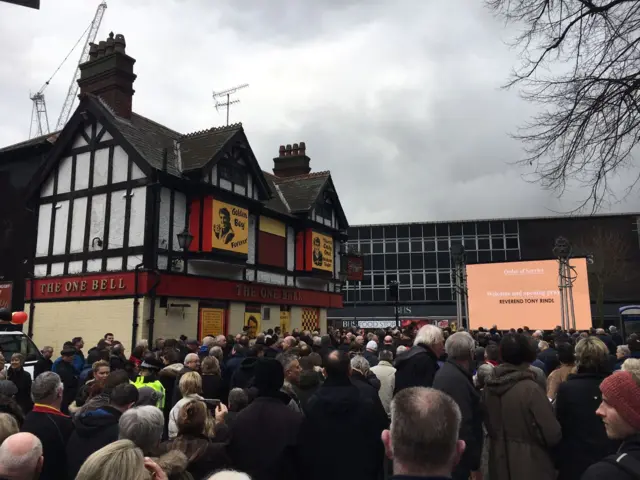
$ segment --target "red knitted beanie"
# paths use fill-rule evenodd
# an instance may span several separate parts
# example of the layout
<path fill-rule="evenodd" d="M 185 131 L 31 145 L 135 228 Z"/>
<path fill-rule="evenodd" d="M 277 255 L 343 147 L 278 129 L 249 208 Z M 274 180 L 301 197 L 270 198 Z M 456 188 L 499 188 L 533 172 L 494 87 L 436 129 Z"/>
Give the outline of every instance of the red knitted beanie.
<path fill-rule="evenodd" d="M 606 398 L 607 403 L 612 406 L 627 423 L 636 430 L 640 432 L 640 387 L 635 381 L 631 372 L 625 371 L 613 373 L 601 383 L 600 388 L 602 393 Z"/>

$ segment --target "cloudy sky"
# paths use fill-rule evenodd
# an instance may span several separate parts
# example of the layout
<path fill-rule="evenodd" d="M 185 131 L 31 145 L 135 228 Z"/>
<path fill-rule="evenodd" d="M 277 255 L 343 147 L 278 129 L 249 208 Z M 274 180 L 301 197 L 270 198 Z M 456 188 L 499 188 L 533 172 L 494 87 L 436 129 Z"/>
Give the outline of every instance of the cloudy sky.
<path fill-rule="evenodd" d="M 216 0 L 109 0 L 98 39 L 105 39 L 109 31 L 126 35 L 128 53 L 137 59 L 134 111 L 184 133 L 224 124 L 224 112 L 216 113 L 211 93 L 249 82 L 250 86 L 238 94 L 241 103 L 232 107 L 231 122 L 242 121 L 254 151 L 264 170 L 270 170 L 280 144 L 305 141 L 314 171 L 330 170 L 351 224 L 545 215 L 573 210 L 581 192 L 573 190 L 560 199 L 525 180 L 529 172 L 512 164 L 522 157 L 521 145 L 507 136 L 536 110 L 518 98 L 518 92 L 499 89 L 517 61 L 517 52 L 506 46 L 514 34 L 484 8 L 482 0 Z M 92 19 L 99 0 L 41 0 L 41 11 L 0 3 L 0 146 L 27 139 L 31 114 L 30 91 L 37 91 L 64 59 Z M 55 124 L 80 53 L 76 50 L 45 91 L 51 124 Z M 640 211 L 637 193 L 623 201 L 612 201 L 603 211 Z"/>

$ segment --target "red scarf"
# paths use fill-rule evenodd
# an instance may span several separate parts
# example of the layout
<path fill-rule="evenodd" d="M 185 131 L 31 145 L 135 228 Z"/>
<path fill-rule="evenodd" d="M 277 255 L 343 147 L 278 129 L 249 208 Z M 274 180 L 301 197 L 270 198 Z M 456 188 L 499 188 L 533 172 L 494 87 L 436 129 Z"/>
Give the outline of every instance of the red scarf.
<path fill-rule="evenodd" d="M 495 367 L 496 367 L 500 364 L 496 361 L 490 360 L 488 360 L 484 363 L 490 364 Z"/>
<path fill-rule="evenodd" d="M 50 414 L 67 418 L 69 418 L 68 416 L 64 414 L 59 410 L 54 407 L 42 404 L 38 404 L 36 403 L 32 411 L 34 412 Z"/>

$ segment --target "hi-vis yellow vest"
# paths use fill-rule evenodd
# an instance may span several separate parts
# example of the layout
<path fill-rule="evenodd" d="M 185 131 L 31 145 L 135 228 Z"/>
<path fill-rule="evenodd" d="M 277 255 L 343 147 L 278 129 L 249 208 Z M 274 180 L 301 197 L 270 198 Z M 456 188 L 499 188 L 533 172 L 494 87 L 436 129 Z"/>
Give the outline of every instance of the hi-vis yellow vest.
<path fill-rule="evenodd" d="M 165 401 L 166 392 L 165 394 L 165 389 L 159 380 L 154 381 L 145 383 L 144 380 L 145 377 L 139 375 L 134 382 L 130 382 L 138 389 L 145 387 L 149 387 L 158 392 L 162 395 L 161 399 L 157 402 L 156 406 L 161 409 L 165 408 L 164 407 Z"/>

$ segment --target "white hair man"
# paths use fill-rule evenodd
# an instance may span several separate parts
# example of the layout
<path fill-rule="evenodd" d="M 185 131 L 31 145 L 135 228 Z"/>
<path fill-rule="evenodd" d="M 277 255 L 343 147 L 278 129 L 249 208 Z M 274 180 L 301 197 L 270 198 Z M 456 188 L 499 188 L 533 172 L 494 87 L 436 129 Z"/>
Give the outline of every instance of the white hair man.
<path fill-rule="evenodd" d="M 474 385 L 472 376 L 475 365 L 475 340 L 468 332 L 457 332 L 448 337 L 445 346 L 448 359 L 436 374 L 432 387 L 447 394 L 456 402 L 461 412 L 462 418 L 458 437 L 466 443 L 466 449 L 452 475 L 452 480 L 467 480 L 472 472 L 480 471 L 483 441 L 482 414 L 480 403 L 480 395 Z"/>
<path fill-rule="evenodd" d="M 352 371 L 351 378 L 352 383 L 359 389 L 362 396 L 368 398 L 373 402 L 376 413 L 381 418 L 387 417 L 378 393 L 381 387 L 381 382 L 370 370 L 370 365 L 367 359 L 362 355 L 355 355 L 350 361 Z"/>
<path fill-rule="evenodd" d="M 60 410 L 63 398 L 64 386 L 58 374 L 51 372 L 43 372 L 32 383 L 31 392 L 32 398 L 35 404 L 33 410 L 26 415 L 22 428 L 23 432 L 31 433 L 40 439 L 45 459 L 42 472 L 42 478 L 57 478 L 61 472 L 66 472 L 67 468 L 66 459 L 66 444 L 74 429 L 71 418 L 63 414 Z"/>
<path fill-rule="evenodd" d="M 425 325 L 418 332 L 414 341 L 414 347 L 402 355 L 398 356 L 395 363 L 396 371 L 396 379 L 394 395 L 401 391 L 402 389 L 416 386 L 431 387 L 436 373 L 439 367 L 437 362 L 444 352 L 444 337 L 441 329 L 434 325 Z"/>
<path fill-rule="evenodd" d="M 366 349 L 363 355 L 368 361 L 371 367 L 375 367 L 379 361 L 377 353 L 378 349 L 378 345 L 376 341 L 372 340 L 366 344 Z"/>
<path fill-rule="evenodd" d="M 442 479 L 449 478 L 465 449 L 465 442 L 458 437 L 461 421 L 461 413 L 455 401 L 442 392 L 429 388 L 414 387 L 404 389 L 394 397 L 391 406 L 391 429 L 383 431 L 382 438 L 387 456 L 393 460 L 393 476 L 405 478 Z"/>
<path fill-rule="evenodd" d="M 164 416 L 161 410 L 154 406 L 142 406 L 130 409 L 123 413 L 119 420 L 119 440 L 127 439 L 132 441 L 142 450 L 145 455 L 149 455 L 156 451 L 161 441 L 164 427 Z"/>
<path fill-rule="evenodd" d="M 0 447 L 0 477 L 15 480 L 29 480 L 38 478 L 42 470 L 44 461 L 42 444 L 36 436 L 30 433 L 22 432 L 10 436 L 4 441 Z"/>

